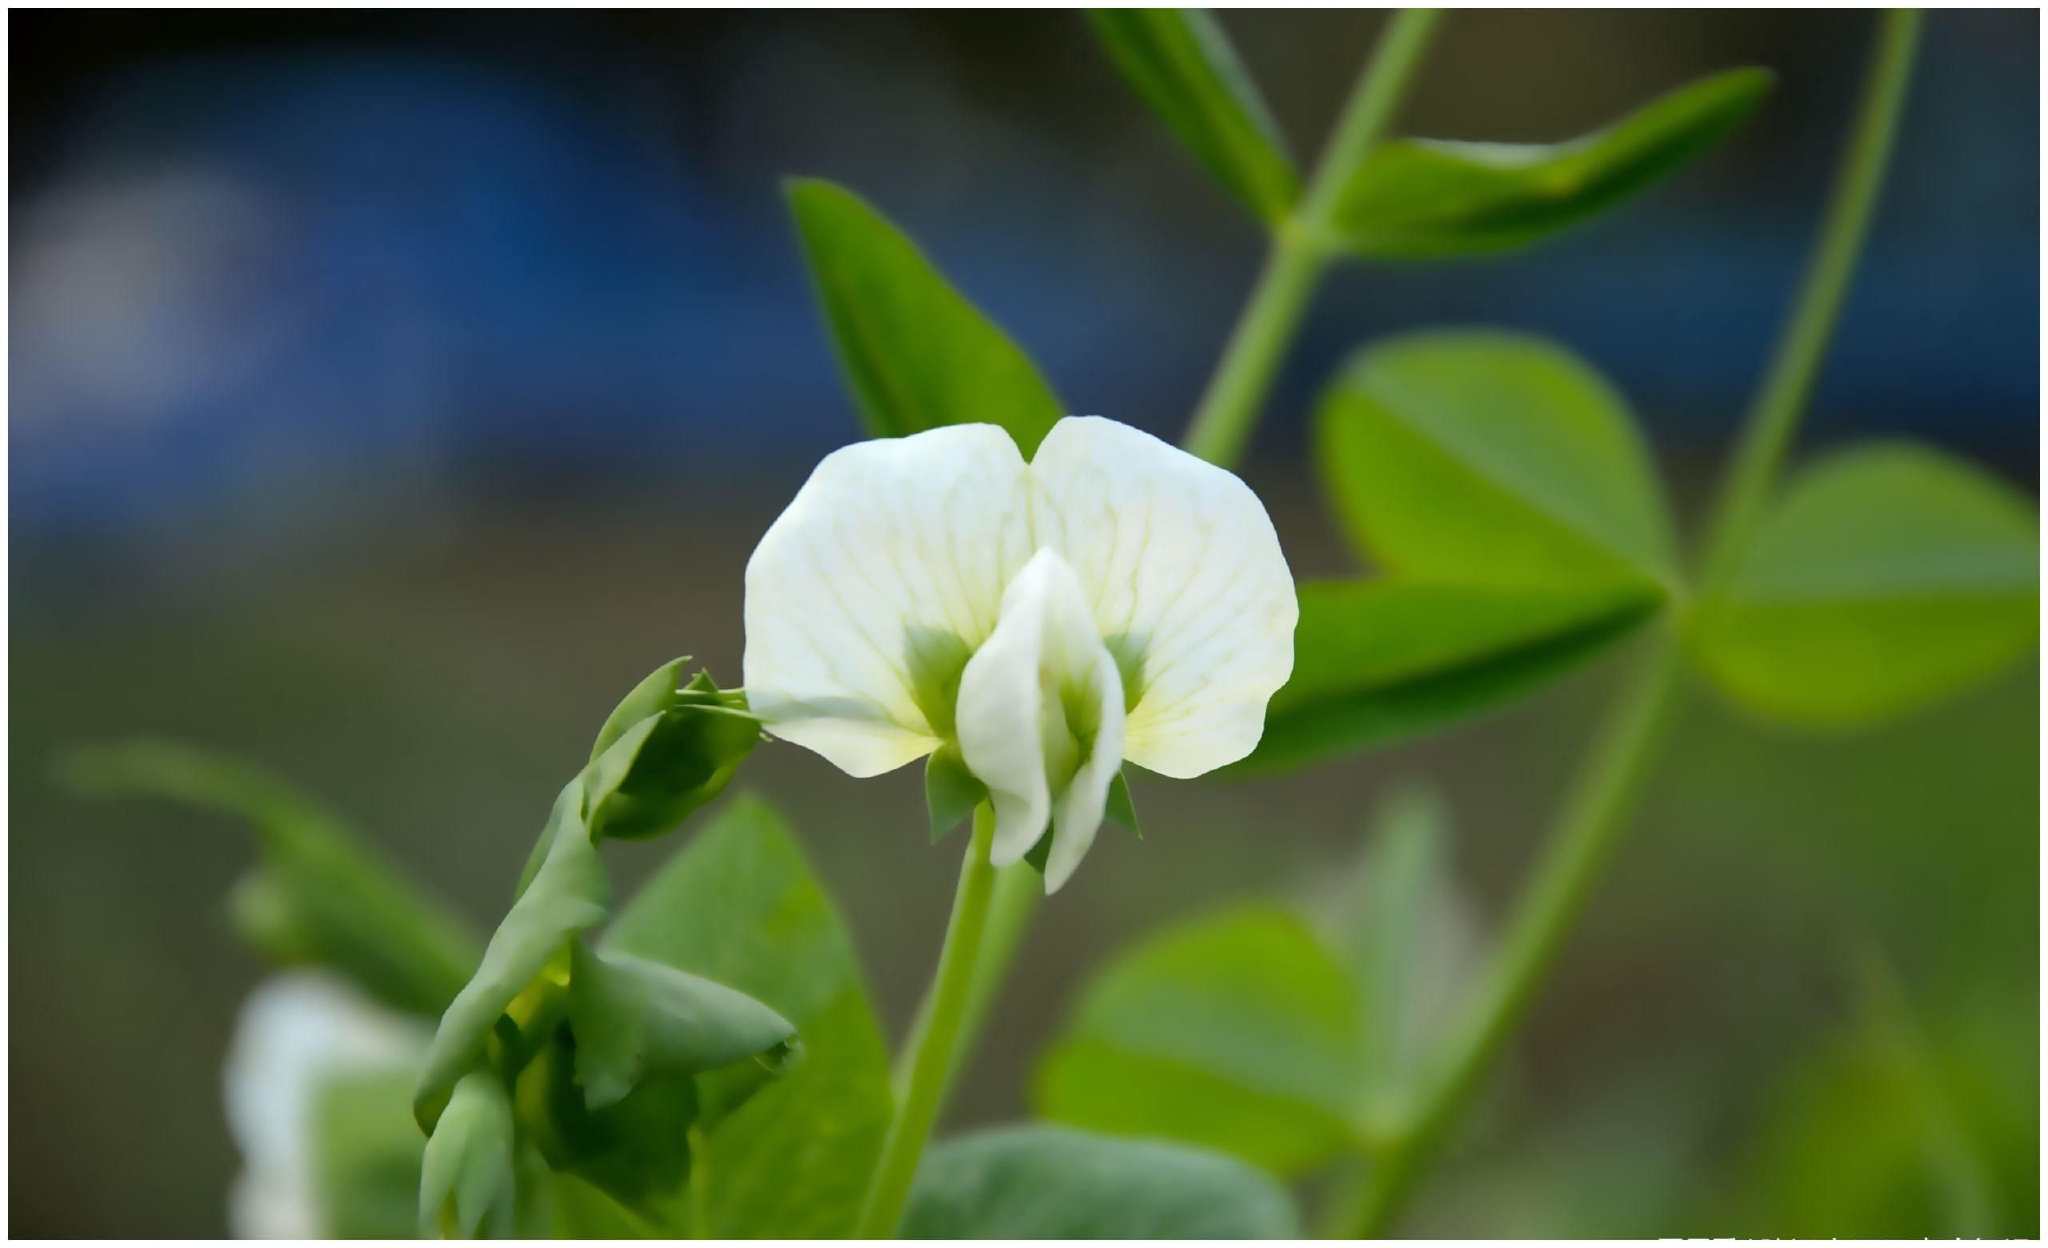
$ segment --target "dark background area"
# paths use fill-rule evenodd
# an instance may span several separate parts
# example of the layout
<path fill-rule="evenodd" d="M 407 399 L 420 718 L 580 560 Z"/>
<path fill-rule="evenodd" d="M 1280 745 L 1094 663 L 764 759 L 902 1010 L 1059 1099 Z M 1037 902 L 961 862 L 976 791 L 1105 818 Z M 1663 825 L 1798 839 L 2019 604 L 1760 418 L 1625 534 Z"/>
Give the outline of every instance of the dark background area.
<path fill-rule="evenodd" d="M 856 436 L 777 193 L 783 175 L 827 175 L 866 194 L 1033 353 L 1072 405 L 1176 436 L 1259 263 L 1259 233 L 1122 86 L 1075 14 L 499 14 L 10 13 L 11 1232 L 24 1235 L 217 1235 L 234 1158 L 220 1110 L 219 1063 L 240 999 L 264 971 L 227 933 L 220 900 L 250 855 L 232 828 L 175 810 L 82 804 L 48 779 L 60 748 L 151 733 L 245 754 L 305 786 L 486 929 L 497 919 L 552 796 L 617 696 L 657 663 L 687 651 L 737 679 L 741 569 L 754 541 L 822 453 Z M 1917 1235 L 1913 1197 L 1867 1176 L 1885 1098 L 1857 1091 L 1851 954 L 1874 944 L 1895 967 L 1939 1061 L 1960 1072 L 1969 1145 L 2030 1229 L 2037 1179 L 2038 673 L 2032 668 L 1908 723 L 1852 738 L 1764 730 L 1698 694 L 1596 906 L 1501 1080 L 1413 1227 L 1453 1235 L 1840 1229 L 1856 1209 Z M 1292 353 L 1246 467 L 1304 575 L 1348 567 L 1301 460 L 1313 394 L 1350 348 L 1400 328 L 1477 323 L 1540 330 L 1586 354 L 1630 395 L 1682 502 L 1724 456 L 1812 235 L 1872 24 L 1867 13 L 1456 13 L 1426 65 L 1400 129 L 1440 137 L 1543 141 L 1577 134 L 1701 73 L 1748 62 L 1776 69 L 1779 87 L 1746 130 L 1663 189 L 1555 245 L 1502 260 L 1338 271 Z M 1908 432 L 2038 486 L 2038 15 L 1944 11 L 1931 16 L 1890 185 L 1802 445 Z M 1531 851 L 1612 673 L 1606 664 L 1458 734 L 1252 786 L 1141 785 L 1148 839 L 1108 838 L 1041 919 L 955 1106 L 955 1125 L 1020 1115 L 1030 1065 L 1087 967 L 1140 931 L 1230 896 L 1300 893 L 1357 843 L 1369 804 L 1402 777 L 1439 782 L 1459 819 L 1458 868 L 1482 917 L 1497 914 Z M 740 780 L 784 808 L 847 912 L 891 1033 L 899 1034 L 937 954 L 955 856 L 926 846 L 915 774 L 856 783 L 801 750 L 768 747 Z M 1325 11 L 1225 16 L 1300 158 L 1311 157 L 1383 17 Z M 635 880 L 668 849 L 621 846 L 615 868 Z"/>

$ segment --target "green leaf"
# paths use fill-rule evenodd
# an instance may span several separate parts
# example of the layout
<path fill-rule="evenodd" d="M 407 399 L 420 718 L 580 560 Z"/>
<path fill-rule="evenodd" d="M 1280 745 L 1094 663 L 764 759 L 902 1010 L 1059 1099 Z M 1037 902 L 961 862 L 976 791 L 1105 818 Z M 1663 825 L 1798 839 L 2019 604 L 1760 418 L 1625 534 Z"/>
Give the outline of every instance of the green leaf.
<path fill-rule="evenodd" d="M 1337 234 L 1355 253 L 1372 258 L 1430 259 L 1504 251 L 1534 243 L 1591 218 L 1639 194 L 1703 154 L 1748 119 L 1768 91 L 1774 78 L 1767 70 L 1748 68 L 1720 73 L 1667 94 L 1608 127 L 1574 140 L 1550 145 L 1398 140 L 1377 146 L 1358 167 L 1341 194 L 1334 223 Z"/>
<path fill-rule="evenodd" d="M 1299 183 L 1282 138 L 1265 103 L 1217 21 L 1205 11 L 1175 9 L 1101 9 L 1088 11 L 1093 28 L 1123 75 L 1204 166 L 1261 219 L 1275 224 L 1286 216 L 1299 196 Z"/>
<path fill-rule="evenodd" d="M 1450 873 L 1449 814 L 1436 790 L 1414 783 L 1394 789 L 1373 812 L 1369 839 L 1355 869 L 1336 926 L 1337 944 L 1359 988 L 1363 1086 L 1353 1099 L 1373 1132 L 1383 1136 L 1403 1121 L 1419 1075 L 1439 1047 L 1463 991 L 1474 943 L 1470 919 Z"/>
<path fill-rule="evenodd" d="M 424 1148 L 419 1191 L 418 1228 L 423 1237 L 474 1238 L 484 1234 L 511 1235 L 514 1224 L 514 1133 L 512 1109 L 504 1088 L 490 1071 L 471 1071 L 458 1081 Z"/>
<path fill-rule="evenodd" d="M 1295 667 L 1289 682 L 1270 703 L 1263 735 L 1254 753 L 1221 774 L 1246 775 L 1291 769 L 1343 753 L 1387 745 L 1448 726 L 1533 691 L 1598 654 L 1648 617 L 1657 605 L 1657 596 L 1638 585 L 1507 588 L 1376 579 L 1363 582 L 1313 582 L 1300 585 Z"/>
<path fill-rule="evenodd" d="M 2034 509 L 2013 490 L 1970 465 L 1930 450 L 1906 445 L 1874 445 L 1841 452 L 1801 475 L 1762 522 L 1725 588 L 1701 604 L 1693 638 L 1695 653 L 1718 684 L 1741 705 L 1771 720 L 1818 727 L 1854 727 L 1900 716 L 1990 677 L 2032 650 L 2038 636 L 2038 535 Z"/>
<path fill-rule="evenodd" d="M 970 817 L 977 805 L 988 798 L 987 787 L 968 770 L 957 744 L 948 744 L 935 751 L 928 758 L 925 776 L 925 786 L 932 840 L 936 843 Z"/>
<path fill-rule="evenodd" d="M 649 1074 L 698 1073 L 761 1054 L 786 1043 L 795 1035 L 792 1025 L 760 1002 L 717 983 L 629 955 L 592 953 L 579 942 L 572 949 L 567 1015 L 576 1040 L 576 1079 L 592 1111 L 617 1103 Z"/>
<path fill-rule="evenodd" d="M 794 178 L 785 189 L 836 352 L 869 434 L 879 437 L 903 436 L 954 423 L 994 423 L 1009 431 L 1027 458 L 1065 411 L 1033 363 L 1003 332 L 951 287 L 909 239 L 857 196 L 829 182 Z"/>
<path fill-rule="evenodd" d="M 1288 1176 L 1299 1173 L 1346 1151 L 1357 1135 L 1345 1111 L 1361 1081 L 1358 1000 L 1349 976 L 1312 930 L 1292 914 L 1270 907 L 1247 907 L 1201 918 L 1152 937 L 1110 961 L 1084 989 L 1078 1005 L 1039 1069 L 1033 1090 L 1036 1111 L 1050 1120 L 1114 1134 L 1167 1138 L 1212 1147 Z"/>
<path fill-rule="evenodd" d="M 311 1162 L 319 1214 L 318 1233 L 333 1238 L 412 1238 L 418 1227 L 424 1140 L 409 1110 L 413 1073 L 407 1066 L 382 1069 L 359 1069 L 331 1074 L 315 1089 L 311 1109 Z"/>
<path fill-rule="evenodd" d="M 521 1069 L 517 1084 L 517 1119 L 524 1137 L 533 1141 L 553 1171 L 578 1176 L 652 1227 L 669 1230 L 682 1224 L 693 1163 L 693 1128 L 699 1123 L 701 1103 L 696 1075 L 686 1072 L 650 1072 L 637 1079 L 627 1095 L 593 1107 L 578 1082 L 579 1055 L 575 1030 L 567 1024 L 556 1026 L 539 1053 Z"/>
<path fill-rule="evenodd" d="M 769 805 L 745 795 L 726 806 L 658 872 L 624 909 L 600 945 L 608 953 L 628 953 L 730 986 L 760 1001 L 796 1025 L 802 1054 L 786 1072 L 707 1126 L 700 1196 L 711 1232 L 721 1236 L 809 1238 L 849 1234 L 892 1111 L 888 1058 L 847 932 L 791 835 Z M 708 1099 L 727 1095 L 709 1077 L 699 1080 Z"/>
<path fill-rule="evenodd" d="M 415 1014 L 438 1016 L 466 981 L 478 955 L 476 936 L 444 907 L 415 888 L 326 811 L 282 781 L 254 767 L 207 752 L 165 743 L 136 742 L 75 751 L 60 763 L 61 777 L 80 792 L 97 797 L 155 797 L 244 818 L 253 824 L 262 863 L 236 888 L 231 909 L 238 931 L 263 954 L 285 965 L 309 964 L 332 968 L 387 1005 Z"/>
<path fill-rule="evenodd" d="M 494 933 L 477 970 L 445 1012 L 429 1048 L 414 1099 L 415 1114 L 423 1129 L 431 1132 L 458 1080 L 483 1063 L 499 1019 L 553 962 L 565 963 L 570 940 L 603 922 L 609 910 L 609 882 L 580 816 L 585 788 L 581 776 L 563 788 L 542 837 L 547 847 L 540 866 Z"/>
<path fill-rule="evenodd" d="M 938 1143 L 925 1156 L 908 1204 L 900 1234 L 910 1239 L 1003 1239 L 1008 1240 L 1298 1238 L 1301 1233 L 1290 1197 L 1273 1179 L 1229 1157 L 1165 1142 L 1116 1139 L 1056 1127 L 1028 1126 L 985 1131 Z"/>
<path fill-rule="evenodd" d="M 1660 584 L 1674 579 L 1671 528 L 1654 469 L 1624 401 L 1597 373 L 1570 352 L 1538 338 L 1494 330 L 1407 334 L 1355 355 L 1323 399 L 1317 433 L 1327 489 L 1353 540 L 1391 574 L 1417 579 L 1476 585 Z"/>

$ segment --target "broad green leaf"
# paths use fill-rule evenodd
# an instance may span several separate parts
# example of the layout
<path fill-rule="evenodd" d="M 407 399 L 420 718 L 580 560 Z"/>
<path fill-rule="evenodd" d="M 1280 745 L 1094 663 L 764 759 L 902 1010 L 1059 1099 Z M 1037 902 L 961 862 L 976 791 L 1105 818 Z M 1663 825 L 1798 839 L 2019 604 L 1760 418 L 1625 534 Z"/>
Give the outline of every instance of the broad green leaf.
<path fill-rule="evenodd" d="M 487 1233 L 511 1235 L 514 1221 L 514 1133 L 512 1109 L 505 1090 L 494 1073 L 480 1070 L 468 1073 L 458 1081 L 424 1148 L 419 1190 L 418 1227 L 422 1237 L 474 1238 Z"/>
<path fill-rule="evenodd" d="M 1299 195 L 1299 183 L 1284 142 L 1263 100 L 1216 19 L 1205 11 L 1180 9 L 1100 9 L 1088 11 L 1093 28 L 1123 75 L 1204 166 L 1261 219 L 1276 224 L 1288 214 Z"/>
<path fill-rule="evenodd" d="M 1584 662 L 1629 632 L 1653 611 L 1658 599 L 1639 585 L 1540 587 L 1468 586 L 1397 580 L 1314 582 L 1300 585 L 1295 671 L 1269 706 L 1264 733 L 1254 753 L 1224 774 L 1255 774 L 1302 766 L 1337 754 L 1381 746 L 1445 727 L 1532 691 Z"/>
<path fill-rule="evenodd" d="M 1549 145 L 1400 140 L 1379 145 L 1363 160 L 1341 194 L 1334 224 L 1337 234 L 1356 253 L 1373 258 L 1424 259 L 1497 252 L 1528 245 L 1596 216 L 1653 186 L 1715 145 L 1751 115 L 1771 86 L 1772 74 L 1759 68 L 1726 71 L 1669 93 L 1606 128 L 1571 141 Z"/>
<path fill-rule="evenodd" d="M 1470 921 L 1451 875 L 1449 817 L 1441 797 L 1430 787 L 1411 784 L 1395 789 L 1375 809 L 1367 843 L 1347 889 L 1335 926 L 1336 945 L 1359 987 L 1363 1083 L 1353 1102 L 1374 1134 L 1384 1134 L 1402 1121 L 1426 1062 L 1434 1055 L 1457 1006 L 1470 965 L 1473 940 Z"/>
<path fill-rule="evenodd" d="M 2010 488 L 1970 465 L 1925 448 L 1876 444 L 1839 453 L 1799 476 L 1759 526 L 1724 590 L 1702 603 L 1696 623 L 1695 650 L 1707 671 L 1737 702 L 1767 718 L 1803 725 L 1846 728 L 1902 715 L 1987 678 L 2032 651 L 2038 636 L 2038 527 L 2033 508 Z"/>
<path fill-rule="evenodd" d="M 1672 579 L 1672 532 L 1656 475 L 1624 400 L 1597 373 L 1570 352 L 1536 337 L 1497 331 L 1455 331 L 1409 334 L 1366 349 L 1353 358 L 1323 399 L 1318 428 L 1318 456 L 1333 503 L 1355 542 L 1388 572 L 1405 578 L 1475 585 L 1658 584 Z"/>
<path fill-rule="evenodd" d="M 1033 1100 L 1038 1113 L 1054 1121 L 1113 1134 L 1175 1139 L 1223 1150 L 1284 1175 L 1296 1174 L 1344 1152 L 1357 1138 L 1346 1111 L 1362 1078 L 1359 1001 L 1346 970 L 1302 921 L 1275 907 L 1246 907 L 1195 920 L 1152 937 L 1112 960 L 1093 978 L 1036 1075 Z"/>
<path fill-rule="evenodd" d="M 797 1028 L 799 1054 L 784 1073 L 707 1126 L 698 1193 L 712 1234 L 746 1237 L 832 1237 L 850 1232 L 892 1110 L 887 1054 L 846 932 L 828 896 L 811 873 L 797 844 L 770 806 L 743 795 L 725 807 L 640 890 L 604 937 L 601 948 L 647 959 L 724 984 L 767 1005 Z M 707 1097 L 730 1098 L 729 1091 L 708 1078 L 699 1081 Z"/>
<path fill-rule="evenodd" d="M 869 434 L 878 437 L 902 436 L 954 423 L 995 423 L 1009 432 L 1027 457 L 1065 412 L 1031 360 L 994 324 L 950 286 L 907 237 L 857 196 L 827 181 L 793 179 L 786 192 L 835 350 Z"/>
<path fill-rule="evenodd" d="M 311 964 L 332 968 L 384 1003 L 413 1014 L 439 1015 L 466 981 L 479 956 L 476 937 L 447 909 L 420 892 L 313 801 L 260 769 L 202 751 L 165 743 L 139 742 L 77 751 L 62 760 L 62 777 L 81 792 L 100 797 L 152 797 L 243 817 L 253 825 L 262 863 L 237 886 L 232 909 L 239 932 L 265 955 L 285 965 Z"/>
<path fill-rule="evenodd" d="M 483 1063 L 500 1019 L 553 962 L 564 979 L 570 940 L 603 922 L 609 911 L 610 886 L 595 848 L 580 819 L 585 785 L 580 776 L 563 788 L 542 836 L 547 849 L 537 870 L 491 938 L 480 965 L 443 1016 L 426 1056 L 414 1100 L 415 1114 L 424 1130 L 431 1131 L 458 1080 Z M 545 1040 L 545 1036 L 524 1038 L 530 1044 Z"/>
<path fill-rule="evenodd" d="M 900 1232 L 909 1239 L 1000 1239 L 1009 1240 L 1298 1238 L 1301 1233 L 1289 1193 L 1270 1177 L 1228 1156 L 1172 1143 L 1119 1139 L 1050 1126 L 1026 1126 L 985 1131 L 938 1143 L 929 1150 L 920 1167 Z"/>
<path fill-rule="evenodd" d="M 425 1142 L 409 1110 L 413 1071 L 403 1066 L 385 1069 L 353 1070 L 329 1075 L 316 1090 L 311 1108 L 311 1160 L 320 1234 L 336 1238 L 411 1238 L 418 1228 L 420 1177 Z"/>
<path fill-rule="evenodd" d="M 567 1004 L 569 1022 L 574 1034 L 576 1080 L 593 1112 L 619 1101 L 648 1075 L 703 1072 L 761 1054 L 789 1042 L 795 1029 L 771 1009 L 733 989 L 664 965 L 619 953 L 595 954 L 579 943 L 573 946 Z"/>

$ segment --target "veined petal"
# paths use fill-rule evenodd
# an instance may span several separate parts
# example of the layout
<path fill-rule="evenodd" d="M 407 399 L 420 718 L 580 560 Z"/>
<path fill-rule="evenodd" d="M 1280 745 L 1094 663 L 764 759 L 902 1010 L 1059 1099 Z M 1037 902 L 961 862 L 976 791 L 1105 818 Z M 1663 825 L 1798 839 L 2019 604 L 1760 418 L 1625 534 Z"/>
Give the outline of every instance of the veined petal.
<path fill-rule="evenodd" d="M 1261 738 L 1266 704 L 1291 673 L 1298 610 L 1293 580 L 1265 507 L 1240 478 L 1136 429 L 1097 417 L 1070 417 L 1049 432 L 1031 463 L 1035 540 L 1062 552 L 1092 606 L 1096 626 L 1122 667 L 1128 706 L 1123 755 L 1140 766 L 1178 779 L 1198 775 L 1246 756 Z"/>
<path fill-rule="evenodd" d="M 967 655 L 994 630 L 1005 586 L 1031 553 L 1025 465 L 1010 435 L 994 425 L 954 425 L 906 437 L 855 443 L 826 457 L 758 545 L 746 570 L 744 681 L 751 711 L 763 718 L 770 733 L 814 751 L 854 776 L 871 776 L 894 768 L 934 750 L 949 728 L 953 689 Z"/>
<path fill-rule="evenodd" d="M 1000 867 L 1017 862 L 1037 843 L 1051 822 L 1056 824 L 1052 854 L 1061 856 L 1062 871 L 1056 878 L 1048 858 L 1047 882 L 1049 891 L 1070 874 L 1093 835 L 1121 751 L 1123 718 L 1114 660 L 1096 633 L 1090 608 L 1073 573 L 1057 553 L 1047 548 L 1035 554 L 1003 593 L 999 624 L 969 662 L 960 682 L 956 724 L 965 763 L 988 788 L 997 819 L 990 859 Z"/>

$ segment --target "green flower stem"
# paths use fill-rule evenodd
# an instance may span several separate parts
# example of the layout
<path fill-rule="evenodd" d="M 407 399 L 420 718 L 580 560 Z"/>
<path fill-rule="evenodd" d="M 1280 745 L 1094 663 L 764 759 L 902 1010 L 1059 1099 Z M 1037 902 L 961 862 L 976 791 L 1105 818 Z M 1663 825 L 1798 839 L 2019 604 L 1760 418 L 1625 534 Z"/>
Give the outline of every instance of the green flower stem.
<path fill-rule="evenodd" d="M 1377 1236 L 1390 1225 L 1464 1104 L 1511 1034 L 1559 953 L 1615 844 L 1671 720 L 1683 668 L 1677 628 L 1669 625 L 1657 632 L 1609 714 L 1579 779 L 1572 788 L 1551 842 L 1520 896 L 1491 969 L 1445 1049 L 1445 1058 L 1359 1189 L 1352 1226 L 1359 1237 Z M 1912 11 L 1888 11 L 1883 18 L 1852 135 L 1831 198 L 1817 248 L 1710 522 L 1703 576 L 1713 585 L 1740 547 L 1773 485 L 1827 346 L 1879 193 L 1908 84 L 1921 19 Z"/>
<path fill-rule="evenodd" d="M 1331 257 L 1330 226 L 1347 181 L 1390 123 L 1442 15 L 1435 9 L 1408 9 L 1396 13 L 1357 82 L 1308 189 L 1294 215 L 1278 224 L 1268 257 L 1194 417 L 1184 444 L 1190 452 L 1227 467 L 1240 459 L 1274 375 Z"/>
<path fill-rule="evenodd" d="M 988 859 L 996 822 L 992 808 L 985 802 L 975 812 L 972 833 L 931 993 L 928 1022 L 917 1036 L 909 1076 L 868 1189 L 855 1231 L 855 1238 L 887 1238 L 895 1232 L 910 1191 L 922 1150 L 935 1122 L 948 1082 L 973 990 L 996 872 Z"/>

